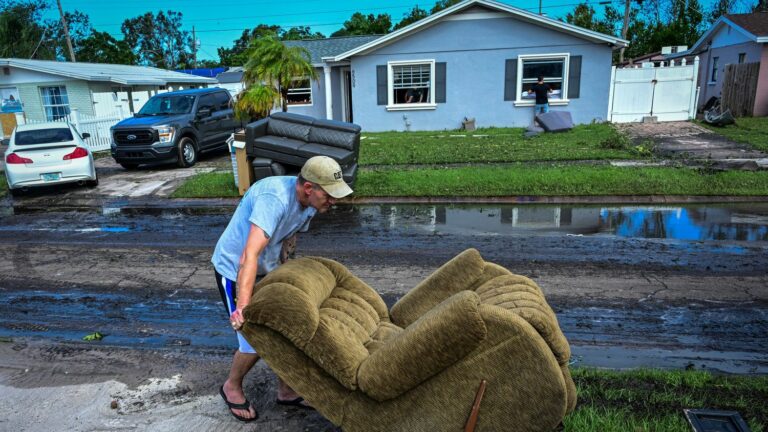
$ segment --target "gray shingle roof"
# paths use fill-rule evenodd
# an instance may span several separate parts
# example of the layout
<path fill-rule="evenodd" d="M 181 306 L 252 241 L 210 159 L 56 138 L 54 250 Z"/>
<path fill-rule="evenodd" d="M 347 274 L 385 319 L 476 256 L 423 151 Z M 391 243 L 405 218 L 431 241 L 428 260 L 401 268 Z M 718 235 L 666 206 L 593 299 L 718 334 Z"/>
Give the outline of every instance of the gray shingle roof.
<path fill-rule="evenodd" d="M 363 36 L 354 36 L 340 37 L 312 40 L 290 41 L 283 41 L 286 46 L 301 46 L 305 48 L 310 52 L 311 58 L 311 63 L 316 64 L 322 63 L 322 58 L 337 55 L 346 52 L 371 41 L 380 38 L 382 35 L 367 35 Z"/>
<path fill-rule="evenodd" d="M 22 59 L 14 58 L 0 58 L 0 66 L 8 66 L 73 78 L 91 81 L 109 82 L 126 85 L 165 85 L 171 83 L 189 83 L 212 84 L 216 83 L 215 79 L 202 77 L 152 67 L 76 62 L 66 62 Z"/>

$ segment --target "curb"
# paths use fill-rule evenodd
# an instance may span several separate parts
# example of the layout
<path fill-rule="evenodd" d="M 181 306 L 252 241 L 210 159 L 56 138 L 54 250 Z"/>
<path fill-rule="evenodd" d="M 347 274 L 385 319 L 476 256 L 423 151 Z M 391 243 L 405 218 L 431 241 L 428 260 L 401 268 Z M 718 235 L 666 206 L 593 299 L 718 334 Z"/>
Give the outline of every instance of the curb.
<path fill-rule="evenodd" d="M 762 203 L 768 203 L 768 196 L 695 196 L 650 195 L 646 196 L 520 196 L 498 197 L 365 197 L 340 200 L 339 205 L 413 204 L 452 205 L 494 204 L 507 205 L 626 205 L 695 204 Z M 15 213 L 30 213 L 64 211 L 92 211 L 100 208 L 104 213 L 117 212 L 159 212 L 171 210 L 185 211 L 191 214 L 213 214 L 229 212 L 239 204 L 240 198 L 195 198 L 111 199 L 107 198 L 85 199 L 71 199 L 56 201 L 43 200 L 27 203 L 11 203 L 7 197 L 5 200 Z"/>

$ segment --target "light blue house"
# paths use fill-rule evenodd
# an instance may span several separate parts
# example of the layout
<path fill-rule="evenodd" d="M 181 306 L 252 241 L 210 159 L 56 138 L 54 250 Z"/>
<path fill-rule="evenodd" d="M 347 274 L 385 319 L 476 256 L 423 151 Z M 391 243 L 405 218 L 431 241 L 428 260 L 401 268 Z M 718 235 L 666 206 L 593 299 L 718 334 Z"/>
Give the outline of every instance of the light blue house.
<path fill-rule="evenodd" d="M 586 123 L 607 118 L 613 49 L 628 45 L 626 40 L 588 30 L 494 1 L 467 0 L 387 35 L 378 37 L 336 38 L 314 41 L 289 42 L 306 47 L 312 55 L 312 62 L 319 69 L 318 82 L 305 81 L 293 89 L 289 111 L 325 118 L 355 122 L 368 131 L 458 129 L 465 118 L 475 118 L 477 127 L 527 126 L 532 122 L 534 101 L 526 92 L 541 74 L 554 90 L 550 98 L 551 109 L 571 111 L 575 123 Z"/>

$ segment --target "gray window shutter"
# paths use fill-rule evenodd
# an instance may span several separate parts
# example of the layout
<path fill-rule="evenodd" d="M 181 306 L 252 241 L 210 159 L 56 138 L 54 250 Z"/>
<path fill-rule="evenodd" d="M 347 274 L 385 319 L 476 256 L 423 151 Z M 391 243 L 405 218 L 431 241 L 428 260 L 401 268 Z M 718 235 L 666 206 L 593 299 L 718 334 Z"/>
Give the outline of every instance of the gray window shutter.
<path fill-rule="evenodd" d="M 568 93 L 567 95 L 568 99 L 574 99 L 579 98 L 580 94 L 580 78 L 581 72 L 582 56 L 571 56 L 569 66 L 568 89 Z"/>
<path fill-rule="evenodd" d="M 435 63 L 435 103 L 446 103 L 446 62 Z"/>
<path fill-rule="evenodd" d="M 388 96 L 387 65 L 376 65 L 377 77 L 377 105 L 387 105 L 388 101 Z"/>
<path fill-rule="evenodd" d="M 504 93 L 504 101 L 512 101 L 516 100 L 517 80 L 517 58 L 513 59 L 507 59 L 505 63 Z"/>

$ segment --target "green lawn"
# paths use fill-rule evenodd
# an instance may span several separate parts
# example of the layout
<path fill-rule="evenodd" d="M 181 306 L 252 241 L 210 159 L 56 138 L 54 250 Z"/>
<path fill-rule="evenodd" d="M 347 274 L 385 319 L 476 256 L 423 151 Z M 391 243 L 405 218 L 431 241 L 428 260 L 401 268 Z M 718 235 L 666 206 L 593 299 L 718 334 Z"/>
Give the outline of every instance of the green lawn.
<path fill-rule="evenodd" d="M 483 129 L 470 133 L 456 131 L 363 133 L 360 150 L 359 165 L 425 164 L 536 161 L 582 160 L 631 159 L 641 158 L 631 148 L 628 141 L 622 141 L 613 126 L 609 124 L 579 125 L 569 132 L 553 134 L 543 134 L 530 138 L 524 138 L 524 128 L 493 128 Z"/>
<path fill-rule="evenodd" d="M 565 430 L 576 432 L 624 432 L 629 431 L 690 432 L 691 428 L 684 416 L 683 409 L 710 409 L 738 411 L 754 432 L 767 432 L 768 412 L 765 408 L 768 397 L 768 376 L 747 376 L 715 375 L 701 371 L 666 371 L 641 369 L 622 372 L 584 368 L 576 368 L 571 370 L 578 390 L 577 409 L 564 420 Z"/>
<path fill-rule="evenodd" d="M 687 168 L 618 168 L 605 165 L 595 166 L 531 166 L 523 164 L 517 164 L 510 166 L 481 166 L 454 168 L 433 168 L 402 170 L 384 169 L 359 172 L 354 197 L 435 196 L 468 196 L 472 197 L 499 196 L 623 195 L 724 195 L 743 196 L 768 195 L 768 171 L 754 172 L 737 171 L 709 173 Z M 215 172 L 196 175 L 173 193 L 174 198 L 218 197 L 238 197 L 231 172 Z"/>
<path fill-rule="evenodd" d="M 198 174 L 192 177 L 175 190 L 171 197 L 174 198 L 200 198 L 223 197 L 239 197 L 238 189 L 235 185 L 232 171 L 225 171 L 223 172 L 215 172 Z"/>
<path fill-rule="evenodd" d="M 417 169 L 411 170 L 383 170 L 363 171 L 359 174 L 354 196 L 511 196 L 530 195 L 547 196 L 570 195 L 725 195 L 747 196 L 768 194 L 768 171 L 754 172 L 733 171 L 729 172 L 708 173 L 686 168 L 621 168 L 604 165 L 600 166 L 531 166 L 524 163 L 511 166 L 503 166 Z"/>
<path fill-rule="evenodd" d="M 0 197 L 6 196 L 7 192 L 7 183 L 4 174 L 0 173 Z"/>
<path fill-rule="evenodd" d="M 724 136 L 737 142 L 750 144 L 754 148 L 768 153 L 768 117 L 745 117 L 736 119 L 736 124 L 723 127 L 715 127 L 702 122 L 701 125 L 710 129 L 714 132 Z"/>

